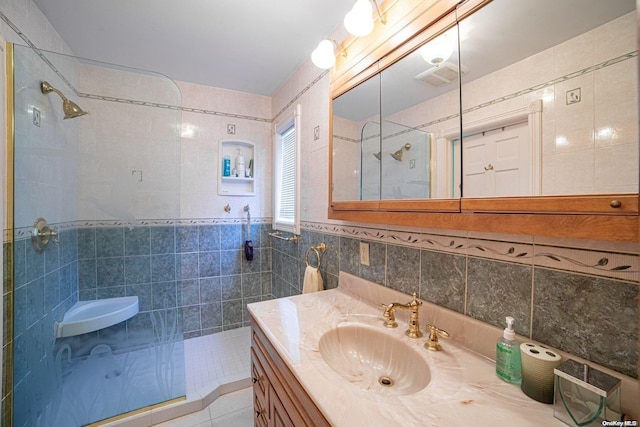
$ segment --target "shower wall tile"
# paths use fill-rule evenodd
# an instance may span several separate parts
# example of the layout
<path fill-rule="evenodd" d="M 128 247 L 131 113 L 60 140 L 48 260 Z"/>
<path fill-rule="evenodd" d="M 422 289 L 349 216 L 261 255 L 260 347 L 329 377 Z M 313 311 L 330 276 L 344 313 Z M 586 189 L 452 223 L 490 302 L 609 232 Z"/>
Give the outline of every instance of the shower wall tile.
<path fill-rule="evenodd" d="M 198 252 L 199 244 L 199 237 L 198 228 L 194 226 L 180 226 L 176 228 L 176 252 Z"/>
<path fill-rule="evenodd" d="M 248 274 L 244 274 L 241 276 L 242 290 L 242 298 L 253 298 L 257 297 L 259 298 L 262 294 L 261 273 L 250 273 Z"/>
<path fill-rule="evenodd" d="M 26 309 L 26 324 L 28 328 L 37 322 L 45 314 L 44 289 L 44 278 L 40 277 L 26 285 L 26 296 L 27 302 Z"/>
<path fill-rule="evenodd" d="M 233 275 L 237 275 L 241 274 L 242 270 L 242 260 L 243 252 L 236 250 L 224 250 L 220 252 L 220 275 L 223 276 Z"/>
<path fill-rule="evenodd" d="M 190 306 L 184 307 L 182 311 L 183 319 L 183 323 L 185 334 L 191 332 L 198 331 L 198 332 L 202 329 L 200 319 L 200 308 L 199 304 L 194 306 Z"/>
<path fill-rule="evenodd" d="M 200 302 L 200 287 L 198 279 L 192 279 L 188 280 L 182 280 L 178 285 L 181 290 L 181 300 L 178 305 L 185 306 L 198 305 Z"/>
<path fill-rule="evenodd" d="M 176 232 L 175 227 L 149 227 L 150 241 L 150 254 L 163 254 L 176 252 Z"/>
<path fill-rule="evenodd" d="M 176 277 L 176 258 L 174 254 L 166 254 L 162 255 L 155 255 L 151 256 L 151 276 L 152 282 L 156 282 L 174 280 Z"/>
<path fill-rule="evenodd" d="M 138 284 L 136 285 L 127 285 L 125 288 L 125 296 L 138 296 L 139 304 L 139 312 L 146 312 L 152 310 L 152 289 L 151 284 Z"/>
<path fill-rule="evenodd" d="M 26 272 L 25 279 L 25 283 L 30 282 L 38 278 L 43 276 L 45 271 L 44 264 L 44 255 L 41 253 L 37 253 L 29 246 L 26 251 L 26 263 L 25 268 Z"/>
<path fill-rule="evenodd" d="M 59 246 L 54 244 L 55 245 L 48 245 L 46 250 L 43 255 L 44 257 L 44 269 L 45 273 L 49 273 L 58 269 L 60 265 L 59 262 Z"/>
<path fill-rule="evenodd" d="M 122 297 L 126 296 L 125 286 L 114 286 L 116 287 L 98 288 L 96 290 L 96 299 L 102 299 Z"/>
<path fill-rule="evenodd" d="M 272 273 L 269 271 L 260 274 L 261 290 L 261 294 L 263 298 L 266 296 L 270 296 L 273 294 L 272 287 Z"/>
<path fill-rule="evenodd" d="M 148 227 L 137 227 L 132 229 L 126 229 L 124 233 L 125 254 L 126 256 L 143 255 L 149 255 L 151 250 L 150 247 L 150 231 Z"/>
<path fill-rule="evenodd" d="M 221 270 L 220 251 L 214 252 L 199 252 L 199 277 L 213 277 L 221 275 Z"/>
<path fill-rule="evenodd" d="M 242 299 L 238 299 L 234 300 L 222 301 L 222 326 L 231 329 L 236 328 L 242 326 L 243 316 L 243 303 Z"/>
<path fill-rule="evenodd" d="M 222 301 L 209 304 L 203 304 L 201 307 L 201 326 L 204 334 L 205 330 L 209 331 L 216 332 L 222 328 Z"/>
<path fill-rule="evenodd" d="M 466 257 L 442 252 L 423 250 L 421 252 L 421 270 L 420 293 L 421 299 L 431 302 L 464 314 L 466 276 Z"/>
<path fill-rule="evenodd" d="M 512 316 L 515 320 L 515 329 L 518 334 L 529 336 L 530 332 L 531 308 L 532 268 L 525 266 L 470 257 L 467 266 L 468 270 L 467 285 L 467 306 L 466 315 L 498 327 L 504 327 L 506 316 Z"/>
<path fill-rule="evenodd" d="M 96 241 L 95 228 L 82 228 L 78 229 L 77 234 L 78 259 L 92 259 L 96 257 Z"/>
<path fill-rule="evenodd" d="M 242 234 L 242 225 L 238 224 L 226 224 L 220 226 L 220 250 L 236 250 L 240 249 L 243 245 Z"/>
<path fill-rule="evenodd" d="M 82 259 L 78 261 L 78 280 L 79 290 L 95 289 L 97 286 L 97 262 L 95 258 L 93 259 Z"/>
<path fill-rule="evenodd" d="M 177 255 L 178 262 L 176 276 L 183 279 L 190 279 L 199 277 L 199 264 L 198 253 L 182 253 Z"/>
<path fill-rule="evenodd" d="M 96 263 L 96 272 L 97 288 L 105 287 L 120 286 L 125 285 L 124 274 L 124 257 L 118 257 L 114 258 L 97 258 Z"/>
<path fill-rule="evenodd" d="M 59 233 L 59 262 L 61 266 L 69 264 L 76 261 L 78 257 L 77 236 L 77 229 L 71 230 L 64 230 Z"/>
<path fill-rule="evenodd" d="M 216 251 L 221 249 L 220 240 L 220 226 L 216 225 L 206 225 L 204 226 L 198 226 L 199 238 L 199 251 L 203 252 L 212 251 Z"/>
<path fill-rule="evenodd" d="M 13 243 L 13 251 L 14 257 L 13 261 L 14 273 L 14 288 L 24 285 L 26 282 L 26 263 L 27 263 L 26 259 L 27 241 L 25 240 L 18 240 Z M 3 254 L 8 254 L 10 249 L 7 245 L 5 253 Z M 8 269 L 4 269 L 3 271 L 8 271 Z"/>
<path fill-rule="evenodd" d="M 161 310 L 167 308 L 172 308 L 176 307 L 177 297 L 177 293 L 176 282 L 170 281 L 172 282 L 158 282 L 152 283 L 152 310 Z"/>
<path fill-rule="evenodd" d="M 536 267 L 534 285 L 534 298 L 536 302 L 533 309 L 533 338 L 539 340 L 559 349 L 595 362 L 635 378 L 638 378 L 638 330 L 637 326 L 639 318 L 638 308 L 639 288 L 637 284 L 563 272 Z"/>
<path fill-rule="evenodd" d="M 222 301 L 222 292 L 221 277 L 213 277 L 211 278 L 205 278 L 199 279 L 200 304 L 208 304 Z"/>
<path fill-rule="evenodd" d="M 238 299 L 242 297 L 242 280 L 240 275 L 234 275 L 232 276 L 222 276 L 220 279 L 222 294 L 222 301 L 226 301 L 231 300 Z"/>
<path fill-rule="evenodd" d="M 96 257 L 100 258 L 122 256 L 124 255 L 124 229 L 119 227 L 110 227 L 106 228 L 99 228 L 95 229 L 96 249 Z"/>
<path fill-rule="evenodd" d="M 129 285 L 134 284 L 140 284 L 151 283 L 151 260 L 150 256 L 130 256 L 124 258 L 124 268 L 125 284 Z"/>

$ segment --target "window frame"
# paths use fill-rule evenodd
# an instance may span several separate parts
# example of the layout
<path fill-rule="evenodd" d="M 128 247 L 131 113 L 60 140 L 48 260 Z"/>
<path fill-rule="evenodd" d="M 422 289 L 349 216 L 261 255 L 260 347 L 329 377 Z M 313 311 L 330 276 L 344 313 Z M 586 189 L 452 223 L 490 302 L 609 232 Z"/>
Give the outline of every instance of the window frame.
<path fill-rule="evenodd" d="M 300 235 L 300 192 L 301 136 L 301 107 L 299 103 L 289 114 L 276 124 L 274 128 L 273 161 L 273 210 L 272 227 L 274 230 L 287 232 Z M 294 179 L 294 212 L 292 220 L 284 219 L 280 217 L 280 212 L 281 198 L 280 190 L 282 182 L 282 135 L 293 127 L 295 132 Z"/>

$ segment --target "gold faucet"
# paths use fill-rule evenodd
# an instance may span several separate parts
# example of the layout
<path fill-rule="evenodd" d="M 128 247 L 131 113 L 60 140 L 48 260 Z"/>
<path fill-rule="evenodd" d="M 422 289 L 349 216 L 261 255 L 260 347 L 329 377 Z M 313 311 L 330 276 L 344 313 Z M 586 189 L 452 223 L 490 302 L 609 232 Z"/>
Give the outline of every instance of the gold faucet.
<path fill-rule="evenodd" d="M 445 330 L 440 329 L 433 325 L 427 325 L 430 331 L 428 340 L 425 344 L 425 348 L 432 351 L 439 351 L 443 349 L 438 342 L 438 335 L 444 338 L 448 338 L 451 336 Z"/>
<path fill-rule="evenodd" d="M 419 322 L 419 306 L 422 305 L 422 301 L 417 300 L 417 295 L 414 291 L 412 301 L 406 304 L 395 303 L 385 304 L 380 304 L 380 308 L 384 310 L 383 317 L 384 315 L 384 325 L 389 328 L 394 328 L 398 326 L 395 320 L 395 309 L 399 308 L 410 310 L 409 329 L 404 333 L 411 338 L 419 338 L 423 336 L 423 334 L 420 329 Z"/>

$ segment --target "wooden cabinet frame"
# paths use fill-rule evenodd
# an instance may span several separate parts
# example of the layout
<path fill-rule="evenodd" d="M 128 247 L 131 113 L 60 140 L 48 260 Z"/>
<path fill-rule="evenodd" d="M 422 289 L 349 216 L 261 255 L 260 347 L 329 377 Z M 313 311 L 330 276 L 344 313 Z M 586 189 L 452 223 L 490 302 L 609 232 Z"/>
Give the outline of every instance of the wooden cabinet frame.
<path fill-rule="evenodd" d="M 533 235 L 568 238 L 638 242 L 640 238 L 639 193 L 620 194 L 447 199 L 416 200 L 334 201 L 332 195 L 333 166 L 331 156 L 334 141 L 330 137 L 329 148 L 329 199 L 328 218 L 346 221 L 443 229 Z M 376 23 L 373 33 L 365 38 L 348 37 L 337 49 L 347 55 L 338 55 L 331 74 L 330 101 L 391 65 L 424 43 L 454 26 L 456 22 L 487 4 L 491 0 L 469 0 L 456 9 L 458 0 L 427 1 L 407 0 L 402 2 L 387 0 L 382 3 L 381 10 L 388 24 Z M 329 135 L 333 135 L 333 123 L 331 119 Z"/>

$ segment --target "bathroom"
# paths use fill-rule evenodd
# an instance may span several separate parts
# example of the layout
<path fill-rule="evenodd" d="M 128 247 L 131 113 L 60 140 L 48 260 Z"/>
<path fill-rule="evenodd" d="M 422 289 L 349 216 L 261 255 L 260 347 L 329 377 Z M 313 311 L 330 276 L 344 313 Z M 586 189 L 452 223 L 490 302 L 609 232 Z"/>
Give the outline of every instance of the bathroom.
<path fill-rule="evenodd" d="M 576 286 L 592 289 L 582 296 L 583 309 L 590 314 L 573 324 L 576 340 L 563 350 L 585 357 L 579 342 L 586 339 L 602 352 L 596 362 L 616 360 L 616 371 L 637 379 L 638 363 L 638 286 L 640 282 L 638 244 L 597 240 L 575 240 L 532 235 L 507 235 L 478 232 L 434 230 L 413 227 L 374 225 L 365 222 L 332 220 L 327 215 L 327 172 L 329 168 L 329 75 L 306 61 L 278 90 L 266 96 L 178 81 L 182 111 L 162 120 L 181 121 L 181 134 L 167 154 L 181 160 L 177 168 L 163 170 L 180 177 L 179 203 L 162 211 L 135 212 L 150 223 L 132 230 L 121 224 L 99 224 L 91 218 L 102 219 L 88 208 L 51 222 L 70 226 L 61 231 L 79 235 L 128 236 L 153 250 L 152 236 L 163 224 L 188 237 L 184 247 L 171 253 L 189 257 L 218 257 L 221 269 L 203 274 L 219 288 L 220 298 L 208 301 L 196 297 L 192 277 L 182 276 L 182 288 L 170 290 L 176 301 L 183 300 L 184 339 L 194 338 L 248 326 L 246 303 L 300 293 L 307 247 L 326 243 L 321 269 L 327 289 L 338 286 L 338 271 L 345 271 L 410 294 L 418 290 L 423 299 L 429 291 L 432 301 L 498 327 L 505 310 L 517 306 L 527 328 L 518 332 L 542 341 L 551 339 L 536 310 L 553 312 L 555 301 L 573 293 Z M 303 112 L 302 187 L 300 241 L 296 244 L 271 237 L 271 145 L 273 125 L 283 118 L 293 104 L 300 104 Z M 218 140 L 237 138 L 256 142 L 257 187 L 255 196 L 225 197 L 216 195 L 217 159 Z M 70 53 L 33 1 L 21 1 L 3 5 L 2 37 L 24 46 L 25 38 L 44 51 Z M 607 351 L 611 338 L 596 333 L 602 322 L 633 326 L 613 339 L 632 351 L 633 356 L 618 359 Z M 246 239 L 246 213 L 243 208 L 249 204 L 252 218 L 251 237 L 254 243 L 254 262 L 248 263 L 237 246 Z M 95 287 L 78 289 L 78 300 L 100 297 L 114 290 Z M 625 317 L 614 319 L 597 309 L 607 297 L 607 306 L 624 308 Z M 77 264 L 78 275 L 90 256 L 71 253 L 63 268 Z M 130 185 L 147 179 L 146 168 L 130 167 Z M 369 243 L 370 267 L 359 265 L 360 241 Z M 98 100 L 82 98 L 81 106 L 91 112 Z M 495 271 L 500 272 L 489 290 L 483 278 Z M 505 295 L 505 306 L 491 304 L 491 295 Z M 22 218 L 26 225 L 46 213 L 30 212 L 29 218 Z M 551 317 L 543 320 L 554 326 L 568 319 Z M 547 290 L 546 282 L 563 284 Z M 172 105 L 172 98 L 155 102 Z M 5 199 L 7 184 L 4 180 L 1 187 Z M 107 252 L 123 249 L 101 246 Z M 5 352 L 12 348 L 4 337 Z M 207 249 L 207 242 L 213 242 L 215 249 Z M 416 234 L 422 236 L 422 243 L 416 243 Z M 106 135 L 113 130 L 103 124 Z M 432 275 L 443 278 L 431 283 Z M 138 231 L 149 240 L 139 240 Z M 9 391 L 3 388 L 4 403 Z M 120 253 L 124 263 L 128 254 Z M 5 120 L 4 102 L 1 117 Z M 229 203 L 230 213 L 223 210 Z M 514 301 L 527 301 L 520 306 Z"/>

